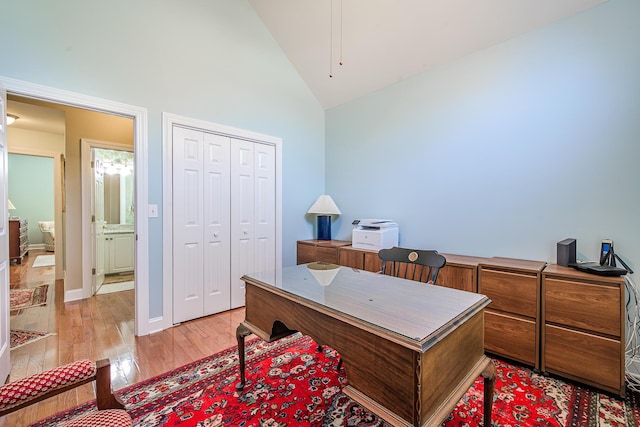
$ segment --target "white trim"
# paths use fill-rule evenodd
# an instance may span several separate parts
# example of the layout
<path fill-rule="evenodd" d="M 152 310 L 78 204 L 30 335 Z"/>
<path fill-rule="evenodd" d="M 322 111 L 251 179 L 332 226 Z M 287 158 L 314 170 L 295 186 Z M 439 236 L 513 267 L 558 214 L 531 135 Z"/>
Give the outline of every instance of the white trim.
<path fill-rule="evenodd" d="M 77 301 L 84 299 L 84 294 L 83 289 L 75 289 L 73 290 L 68 290 L 70 291 L 65 290 L 64 297 L 64 302 L 68 302 Z"/>
<path fill-rule="evenodd" d="M 173 189 L 172 179 L 173 175 L 172 130 L 173 126 L 179 126 L 250 141 L 271 144 L 275 146 L 276 154 L 276 248 L 276 268 L 278 276 L 282 268 L 282 148 L 283 142 L 280 138 L 219 124 L 169 113 L 163 112 L 162 116 L 163 124 L 163 256 L 163 316 L 162 323 L 164 329 L 173 325 L 172 304 L 173 276 L 173 234 L 172 230 L 173 218 L 172 208 L 173 204 Z"/>
<path fill-rule="evenodd" d="M 91 110 L 134 118 L 134 143 L 136 202 L 135 222 L 136 236 L 135 263 L 136 278 L 135 295 L 135 335 L 147 335 L 152 329 L 149 317 L 149 265 L 148 216 L 148 128 L 147 109 L 122 103 L 31 83 L 6 77 L 0 76 L 0 84 L 4 85 L 8 93 L 44 100 Z M 65 292 L 65 302 L 77 299 L 75 295 L 78 291 L 82 294 L 82 289 Z"/>

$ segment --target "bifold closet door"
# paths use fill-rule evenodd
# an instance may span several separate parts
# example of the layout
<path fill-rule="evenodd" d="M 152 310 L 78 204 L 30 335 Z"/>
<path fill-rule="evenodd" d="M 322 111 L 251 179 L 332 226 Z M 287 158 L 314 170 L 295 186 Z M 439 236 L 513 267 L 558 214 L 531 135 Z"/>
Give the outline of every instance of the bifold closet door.
<path fill-rule="evenodd" d="M 185 128 L 173 127 L 173 136 L 173 299 L 174 323 L 181 322 L 230 309 L 230 256 L 230 138 Z"/>
<path fill-rule="evenodd" d="M 231 308 L 245 306 L 245 295 L 243 275 L 258 272 L 271 272 L 275 276 L 275 146 L 242 140 L 232 139 L 231 144 L 231 298 Z"/>

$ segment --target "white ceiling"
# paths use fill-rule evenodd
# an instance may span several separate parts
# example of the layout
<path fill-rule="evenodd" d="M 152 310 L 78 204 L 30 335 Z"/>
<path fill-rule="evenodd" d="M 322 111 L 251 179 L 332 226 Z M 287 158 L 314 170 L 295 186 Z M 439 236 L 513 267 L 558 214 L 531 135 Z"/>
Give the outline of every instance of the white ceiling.
<path fill-rule="evenodd" d="M 251 4 L 313 93 L 325 109 L 347 102 L 443 63 L 486 48 L 592 7 L 607 0 L 248 0 Z M 333 24 L 333 77 L 329 78 L 330 60 L 331 21 Z M 344 66 L 338 65 L 341 41 Z"/>

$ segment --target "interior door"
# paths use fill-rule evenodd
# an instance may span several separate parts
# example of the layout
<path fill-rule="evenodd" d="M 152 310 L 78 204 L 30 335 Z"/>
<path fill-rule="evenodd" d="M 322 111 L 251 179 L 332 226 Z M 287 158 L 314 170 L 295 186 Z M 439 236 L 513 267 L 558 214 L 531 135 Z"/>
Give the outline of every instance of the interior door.
<path fill-rule="evenodd" d="M 174 202 L 173 211 L 173 236 L 174 240 L 173 257 L 173 322 L 176 323 L 204 316 L 204 289 L 203 246 L 204 242 L 202 197 L 203 193 L 203 132 L 173 126 L 173 186 Z"/>
<path fill-rule="evenodd" d="M 7 102 L 5 88 L 0 84 L 0 384 L 4 384 L 10 372 L 10 355 L 9 292 L 10 265 L 9 256 L 8 221 L 8 203 L 7 159 L 6 108 Z"/>
<path fill-rule="evenodd" d="M 98 150 L 92 148 L 91 153 L 93 171 L 92 176 L 92 192 L 91 196 L 92 212 L 92 222 L 91 226 L 92 242 L 92 262 L 96 273 L 92 275 L 93 279 L 92 286 L 92 294 L 95 294 L 104 282 L 105 274 L 105 253 L 104 230 L 105 221 L 104 216 L 104 165 L 102 153 Z"/>
<path fill-rule="evenodd" d="M 204 132 L 204 181 L 203 186 L 204 230 L 204 314 L 209 315 L 231 309 L 231 289 L 230 214 L 230 138 Z"/>

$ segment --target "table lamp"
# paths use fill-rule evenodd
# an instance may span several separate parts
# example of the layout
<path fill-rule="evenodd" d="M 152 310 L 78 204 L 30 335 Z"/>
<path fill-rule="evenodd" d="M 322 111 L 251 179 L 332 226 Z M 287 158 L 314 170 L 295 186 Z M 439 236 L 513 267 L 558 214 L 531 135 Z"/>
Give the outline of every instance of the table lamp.
<path fill-rule="evenodd" d="M 310 208 L 307 212 L 309 214 L 317 214 L 317 240 L 331 240 L 331 215 L 340 215 L 341 212 L 329 195 L 321 195 Z"/>
<path fill-rule="evenodd" d="M 17 209 L 15 207 L 9 199 L 7 200 L 8 202 L 8 209 L 9 211 Z M 12 215 L 11 217 L 11 212 L 9 212 L 9 216 L 11 219 Z"/>

